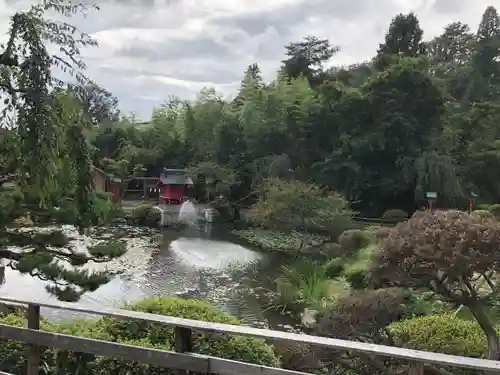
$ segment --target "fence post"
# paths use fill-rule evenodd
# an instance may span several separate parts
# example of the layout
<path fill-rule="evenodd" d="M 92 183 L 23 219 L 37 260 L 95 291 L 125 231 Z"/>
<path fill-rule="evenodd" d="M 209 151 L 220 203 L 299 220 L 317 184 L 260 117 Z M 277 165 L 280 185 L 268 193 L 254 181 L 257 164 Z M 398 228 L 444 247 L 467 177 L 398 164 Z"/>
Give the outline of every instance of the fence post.
<path fill-rule="evenodd" d="M 38 345 L 28 344 L 28 357 L 27 366 L 28 364 L 27 373 L 29 375 L 38 375 L 40 367 L 40 348 Z M 29 329 L 38 330 L 40 329 L 40 306 L 31 304 L 29 304 L 27 312 L 28 326 Z"/>
<path fill-rule="evenodd" d="M 412 362 L 414 363 L 410 363 L 408 375 L 423 375 L 424 373 L 424 364 L 420 362 Z"/>
<path fill-rule="evenodd" d="M 192 352 L 193 348 L 192 343 L 192 333 L 191 329 L 182 327 L 175 327 L 174 331 L 175 347 L 175 351 L 181 353 Z M 190 371 L 180 370 L 178 372 L 179 375 L 189 375 Z"/>

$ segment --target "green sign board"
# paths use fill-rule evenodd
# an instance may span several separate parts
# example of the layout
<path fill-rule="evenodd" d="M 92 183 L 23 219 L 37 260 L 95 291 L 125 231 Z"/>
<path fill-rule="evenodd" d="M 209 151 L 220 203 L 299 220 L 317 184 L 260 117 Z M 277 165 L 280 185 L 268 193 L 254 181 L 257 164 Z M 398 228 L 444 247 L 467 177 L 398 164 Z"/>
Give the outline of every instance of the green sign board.
<path fill-rule="evenodd" d="M 429 200 L 437 200 L 437 192 L 427 192 L 426 194 L 426 198 Z"/>

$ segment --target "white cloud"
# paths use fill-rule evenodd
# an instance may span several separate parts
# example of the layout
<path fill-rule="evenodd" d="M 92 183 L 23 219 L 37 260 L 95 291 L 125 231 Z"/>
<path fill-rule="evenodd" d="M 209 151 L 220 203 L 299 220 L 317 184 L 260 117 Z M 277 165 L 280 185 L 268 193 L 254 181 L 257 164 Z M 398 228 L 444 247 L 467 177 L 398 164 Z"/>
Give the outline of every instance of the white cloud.
<path fill-rule="evenodd" d="M 144 0 L 140 1 L 128 0 L 124 2 L 111 1 L 102 5 L 99 13 L 92 13 L 85 19 L 75 19 L 76 24 L 85 31 L 92 33 L 99 41 L 100 47 L 84 51 L 88 65 L 88 75 L 118 96 L 125 111 L 135 111 L 142 117 L 149 117 L 152 108 L 171 95 L 178 95 L 183 98 L 193 98 L 203 86 L 213 86 L 225 96 L 236 90 L 245 68 L 251 63 L 258 62 L 266 79 L 272 79 L 283 57 L 284 45 L 308 35 L 328 38 L 332 43 L 340 46 L 341 50 L 334 58 L 333 64 L 348 64 L 363 61 L 373 56 L 391 20 L 397 13 L 413 11 L 418 15 L 427 40 L 439 34 L 445 25 L 454 21 L 461 21 L 476 29 L 486 5 L 500 6 L 500 0 L 478 0 L 474 1 L 456 0 L 333 0 Z M 21 5 L 0 0 L 0 23 L 7 27 L 7 17 Z M 24 0 L 21 6 L 25 7 L 30 1 Z"/>

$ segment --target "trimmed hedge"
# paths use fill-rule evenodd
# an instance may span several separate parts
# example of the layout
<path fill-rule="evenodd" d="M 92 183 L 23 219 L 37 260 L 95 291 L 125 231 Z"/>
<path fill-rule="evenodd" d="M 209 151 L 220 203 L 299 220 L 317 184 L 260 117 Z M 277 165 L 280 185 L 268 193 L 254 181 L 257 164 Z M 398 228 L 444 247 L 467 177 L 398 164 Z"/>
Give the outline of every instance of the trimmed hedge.
<path fill-rule="evenodd" d="M 443 314 L 418 317 L 408 320 L 397 322 L 390 325 L 389 329 L 395 340 L 397 345 L 412 349 L 449 354 L 454 355 L 472 357 L 482 357 L 487 351 L 487 342 L 484 333 L 476 322 L 458 318 L 452 314 Z"/>
<path fill-rule="evenodd" d="M 398 209 L 390 209 L 386 211 L 385 211 L 382 217 L 383 222 L 396 223 L 402 222 L 407 220 L 409 217 L 408 213 L 402 210 Z"/>

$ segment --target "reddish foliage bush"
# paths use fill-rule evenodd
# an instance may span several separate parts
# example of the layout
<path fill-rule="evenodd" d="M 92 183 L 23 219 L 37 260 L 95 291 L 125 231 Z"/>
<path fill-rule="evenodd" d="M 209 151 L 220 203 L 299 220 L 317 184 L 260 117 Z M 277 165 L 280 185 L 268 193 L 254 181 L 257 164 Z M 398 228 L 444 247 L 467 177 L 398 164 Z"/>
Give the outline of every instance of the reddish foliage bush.
<path fill-rule="evenodd" d="M 380 240 L 386 238 L 390 235 L 391 231 L 391 228 L 386 227 L 382 227 L 378 229 L 375 235 L 378 240 Z"/>

